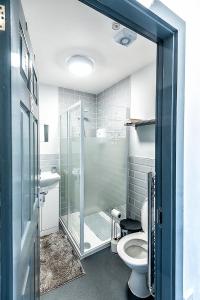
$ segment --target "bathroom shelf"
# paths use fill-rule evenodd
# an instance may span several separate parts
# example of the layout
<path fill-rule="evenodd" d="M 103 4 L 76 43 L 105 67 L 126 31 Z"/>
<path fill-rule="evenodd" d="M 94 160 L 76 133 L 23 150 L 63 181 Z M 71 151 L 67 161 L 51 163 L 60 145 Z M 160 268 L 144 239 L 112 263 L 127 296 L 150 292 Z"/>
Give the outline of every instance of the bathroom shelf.
<path fill-rule="evenodd" d="M 134 126 L 136 128 L 142 126 L 152 125 L 155 124 L 155 119 L 144 120 L 140 120 L 136 119 L 134 120 L 130 120 L 130 123 L 129 121 L 125 123 L 125 126 Z"/>

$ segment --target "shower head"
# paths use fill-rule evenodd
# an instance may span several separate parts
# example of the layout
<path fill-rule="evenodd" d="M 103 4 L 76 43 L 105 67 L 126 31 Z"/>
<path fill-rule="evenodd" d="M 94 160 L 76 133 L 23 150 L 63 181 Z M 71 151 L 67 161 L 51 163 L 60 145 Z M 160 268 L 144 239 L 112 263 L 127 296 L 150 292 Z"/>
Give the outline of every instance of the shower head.
<path fill-rule="evenodd" d="M 89 118 L 85 117 L 84 116 L 83 120 L 88 122 L 89 120 Z M 80 117 L 76 118 L 79 120 L 80 120 Z"/>

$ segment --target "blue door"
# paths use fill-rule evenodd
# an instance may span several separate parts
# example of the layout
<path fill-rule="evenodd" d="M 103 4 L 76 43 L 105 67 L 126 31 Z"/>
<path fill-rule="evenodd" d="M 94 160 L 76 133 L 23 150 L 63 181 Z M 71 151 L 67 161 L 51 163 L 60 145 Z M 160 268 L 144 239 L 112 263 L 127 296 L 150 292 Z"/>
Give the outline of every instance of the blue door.
<path fill-rule="evenodd" d="M 13 171 L 13 188 L 17 187 L 16 194 L 16 205 L 13 206 L 14 220 L 16 219 L 16 223 L 13 231 L 16 238 L 13 245 L 14 255 L 14 276 L 13 280 L 14 288 L 14 292 L 18 299 L 34 300 L 39 298 L 39 239 L 38 216 L 39 212 L 38 181 L 38 92 L 37 75 L 34 56 L 31 45 L 28 32 L 28 27 L 24 17 L 20 3 L 16 3 L 16 17 L 18 28 L 18 34 L 16 37 L 16 44 L 19 48 L 15 50 L 19 53 L 19 68 L 16 75 L 19 86 L 18 96 L 13 99 L 13 112 L 16 116 L 13 121 L 13 138 L 17 138 L 16 144 L 13 148 L 13 166 L 17 167 Z M 20 121 L 20 126 L 16 126 L 18 122 L 18 118 Z M 16 156 L 19 152 L 19 157 Z M 17 183 L 15 182 L 17 177 Z"/>
<path fill-rule="evenodd" d="M 18 300 L 34 300 L 39 299 L 39 232 L 38 221 L 39 217 L 38 176 L 39 172 L 38 159 L 38 82 L 34 56 L 28 32 L 28 26 L 25 20 L 20 0 L 0 1 L 1 6 L 0 13 L 5 11 L 5 26 L 0 27 L 0 42 L 1 54 L 5 56 L 0 58 L 0 76 L 2 84 L 0 88 L 1 103 L 3 106 L 5 102 L 4 113 L 0 114 L 4 121 L 0 124 L 5 127 L 4 138 L 4 144 L 8 149 L 1 149 L 1 158 L 4 157 L 4 163 L 6 175 L 2 191 L 2 202 L 4 203 L 6 192 L 4 194 L 4 186 L 7 186 L 7 208 L 6 212 L 10 221 L 7 231 L 7 249 L 2 244 L 2 271 L 6 277 L 4 288 L 2 283 L 1 298 L 5 300 L 15 299 Z M 7 260 L 7 269 L 3 262 L 3 258 Z"/>

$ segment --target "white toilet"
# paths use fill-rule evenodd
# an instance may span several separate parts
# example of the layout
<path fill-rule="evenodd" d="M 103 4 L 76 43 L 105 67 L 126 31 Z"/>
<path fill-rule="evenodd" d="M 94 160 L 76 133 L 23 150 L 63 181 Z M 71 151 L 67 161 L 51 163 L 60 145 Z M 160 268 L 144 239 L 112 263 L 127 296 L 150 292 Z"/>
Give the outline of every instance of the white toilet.
<path fill-rule="evenodd" d="M 143 232 L 134 233 L 127 235 L 120 240 L 117 246 L 117 251 L 122 260 L 132 269 L 132 272 L 128 282 L 128 285 L 132 293 L 136 296 L 140 298 L 147 298 L 150 294 L 147 283 L 148 261 L 148 204 L 146 200 L 142 207 L 141 216 L 141 223 Z"/>

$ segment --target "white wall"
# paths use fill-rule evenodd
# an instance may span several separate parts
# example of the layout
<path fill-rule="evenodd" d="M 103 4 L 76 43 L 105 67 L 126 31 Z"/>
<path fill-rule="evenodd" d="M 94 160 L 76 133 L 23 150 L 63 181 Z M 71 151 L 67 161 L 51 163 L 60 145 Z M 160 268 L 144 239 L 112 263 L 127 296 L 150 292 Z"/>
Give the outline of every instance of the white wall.
<path fill-rule="evenodd" d="M 156 63 L 153 63 L 141 69 L 134 73 L 131 77 L 131 110 L 130 115 L 131 113 L 131 118 L 146 119 L 154 119 L 155 117 L 155 108 L 156 86 Z M 155 52 L 155 62 L 156 60 L 156 50 Z"/>
<path fill-rule="evenodd" d="M 142 119 L 155 119 L 155 108 L 156 86 L 156 63 L 153 63 L 134 73 L 131 77 L 131 110 L 130 112 L 131 118 Z M 136 129 L 133 127 L 130 128 L 130 155 L 135 156 L 155 159 L 155 126 L 153 125 L 140 127 Z M 156 52 L 155 57 L 156 59 Z"/>
<path fill-rule="evenodd" d="M 184 54 L 184 35 L 179 37 L 179 64 L 178 68 L 179 72 L 178 83 L 178 110 L 179 114 L 178 121 L 177 138 L 178 144 L 177 167 L 178 172 L 177 183 L 177 221 L 182 220 L 183 204 L 181 176 L 184 171 L 184 188 L 183 239 L 183 294 L 186 295 L 188 290 L 193 289 L 193 300 L 200 300 L 200 243 L 198 239 L 199 235 L 200 224 L 199 220 L 200 206 L 200 136 L 199 132 L 200 122 L 200 87 L 199 83 L 200 73 L 200 56 L 199 29 L 200 28 L 199 19 L 200 3 L 196 0 L 185 1 L 179 0 L 162 0 L 162 3 L 156 0 L 151 9 L 158 15 L 176 26 L 181 34 L 184 30 L 183 25 L 173 17 L 170 11 L 167 12 L 166 6 L 186 21 L 186 50 Z M 179 244 L 177 251 L 177 270 L 181 272 L 182 242 L 181 240 L 182 226 L 179 221 L 177 224 L 177 241 Z M 183 154 L 182 118 L 182 103 L 185 96 L 184 137 L 184 170 L 182 166 Z M 180 279 L 176 283 L 177 291 L 177 299 L 183 299 L 178 292 L 181 286 Z M 185 67 L 185 94 L 184 91 L 184 65 Z M 185 66 L 184 63 L 184 55 L 185 57 Z"/>
<path fill-rule="evenodd" d="M 41 84 L 39 89 L 40 109 L 39 113 L 40 117 L 40 124 L 45 124 L 49 125 L 49 142 L 41 142 L 40 145 L 40 154 L 58 154 L 59 152 L 59 129 L 58 125 L 59 118 L 58 120 L 59 112 L 59 107 L 58 88 L 49 85 L 45 85 Z"/>

